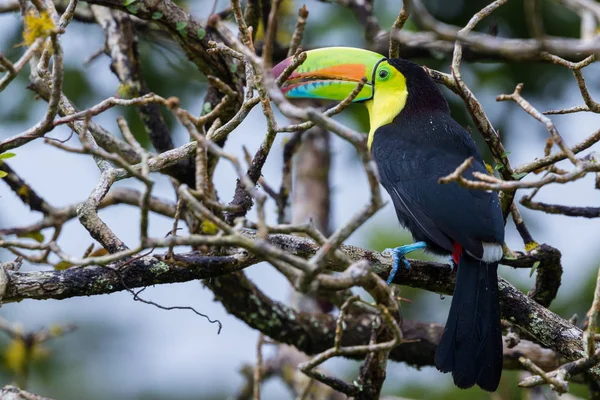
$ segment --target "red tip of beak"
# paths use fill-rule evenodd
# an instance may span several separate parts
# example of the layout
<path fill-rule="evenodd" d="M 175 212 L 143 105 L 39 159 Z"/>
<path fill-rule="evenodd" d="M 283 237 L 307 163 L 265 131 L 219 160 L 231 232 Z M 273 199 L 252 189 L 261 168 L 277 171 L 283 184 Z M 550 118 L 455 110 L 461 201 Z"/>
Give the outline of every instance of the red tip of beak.
<path fill-rule="evenodd" d="M 272 68 L 272 74 L 275 78 L 279 77 L 284 70 L 291 64 L 292 60 L 292 58 L 288 58 L 282 61 Z"/>

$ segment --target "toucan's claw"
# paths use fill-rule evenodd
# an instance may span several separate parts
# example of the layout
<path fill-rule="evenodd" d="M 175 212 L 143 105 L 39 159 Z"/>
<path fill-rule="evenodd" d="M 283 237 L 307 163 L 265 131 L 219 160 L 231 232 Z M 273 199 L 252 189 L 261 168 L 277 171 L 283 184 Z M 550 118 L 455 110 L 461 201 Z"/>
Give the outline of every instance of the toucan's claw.
<path fill-rule="evenodd" d="M 399 269 L 400 261 L 402 261 L 407 269 L 410 269 L 410 263 L 405 256 L 410 253 L 416 250 L 422 249 L 427 247 L 427 243 L 420 241 L 422 242 L 416 242 L 412 244 L 402 246 L 395 248 L 388 248 L 383 251 L 383 253 L 392 254 L 392 268 L 389 276 L 387 280 L 388 285 L 392 283 L 393 280 Z"/>

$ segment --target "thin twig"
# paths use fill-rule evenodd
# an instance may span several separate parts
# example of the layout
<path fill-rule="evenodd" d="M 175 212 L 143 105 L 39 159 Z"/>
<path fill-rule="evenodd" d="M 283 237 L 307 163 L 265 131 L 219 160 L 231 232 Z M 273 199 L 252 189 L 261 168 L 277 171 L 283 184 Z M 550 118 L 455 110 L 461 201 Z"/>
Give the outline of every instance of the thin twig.
<path fill-rule="evenodd" d="M 264 335 L 260 332 L 256 347 L 256 365 L 255 363 L 253 378 L 254 378 L 253 387 L 253 400 L 260 400 L 261 398 L 260 386 L 261 386 L 262 379 L 261 375 L 262 375 L 263 362 L 262 349 L 264 342 Z"/>
<path fill-rule="evenodd" d="M 296 53 L 300 46 L 303 38 L 304 32 L 309 14 L 309 12 L 305 4 L 298 10 L 298 16 L 297 20 L 288 51 L 288 57 L 290 57 Z"/>
<path fill-rule="evenodd" d="M 566 155 L 569 160 L 576 166 L 580 166 L 580 161 L 576 158 L 574 154 L 564 141 L 552 121 L 537 110 L 520 95 L 523 87 L 523 83 L 519 83 L 516 87 L 513 93 L 509 95 L 503 94 L 496 97 L 496 101 L 504 101 L 511 100 L 515 102 L 526 112 L 538 121 L 545 125 L 553 140 L 561 149 Z"/>
<path fill-rule="evenodd" d="M 588 326 L 586 331 L 585 336 L 587 340 L 587 351 L 588 357 L 592 357 L 594 355 L 596 347 L 595 344 L 595 340 L 596 330 L 598 326 L 598 319 L 600 312 L 600 269 L 599 267 L 596 283 L 593 300 L 590 308 L 587 314 L 588 320 Z"/>
<path fill-rule="evenodd" d="M 278 26 L 278 16 L 281 0 L 271 0 L 271 7 L 268 19 L 268 24 L 266 28 L 266 32 L 262 51 L 263 63 L 268 68 L 272 63 L 272 56 L 273 48 L 275 44 L 275 37 L 277 32 Z"/>
<path fill-rule="evenodd" d="M 403 28 L 410 15 L 408 5 L 406 1 L 402 1 L 402 8 L 398 16 L 394 22 L 392 26 L 390 37 L 389 50 L 389 58 L 395 58 L 400 57 L 400 43 L 397 39 L 398 32 Z"/>

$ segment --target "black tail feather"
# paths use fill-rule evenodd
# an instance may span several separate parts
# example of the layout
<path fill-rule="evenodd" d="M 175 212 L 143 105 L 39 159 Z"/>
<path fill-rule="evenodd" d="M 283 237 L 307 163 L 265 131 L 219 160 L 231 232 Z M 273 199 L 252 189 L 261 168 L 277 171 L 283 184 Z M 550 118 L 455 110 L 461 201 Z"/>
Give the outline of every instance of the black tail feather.
<path fill-rule="evenodd" d="M 498 386 L 502 371 L 502 339 L 499 310 L 498 295 L 497 263 L 487 264 L 463 253 L 459 263 L 455 289 L 446 325 L 439 345 L 436 352 L 435 363 L 437 368 L 443 372 L 452 372 L 455 384 L 461 388 L 468 388 L 476 384 L 486 391 L 495 391 Z"/>

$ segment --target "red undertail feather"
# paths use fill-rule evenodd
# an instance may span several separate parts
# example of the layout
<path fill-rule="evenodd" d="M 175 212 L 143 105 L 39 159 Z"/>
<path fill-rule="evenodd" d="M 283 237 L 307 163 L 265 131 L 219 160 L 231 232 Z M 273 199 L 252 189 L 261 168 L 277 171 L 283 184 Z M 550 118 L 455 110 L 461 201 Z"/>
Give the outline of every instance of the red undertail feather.
<path fill-rule="evenodd" d="M 456 242 L 453 244 L 454 250 L 452 254 L 452 258 L 455 264 L 456 265 L 460 264 L 459 263 L 462 251 L 462 246 L 458 243 Z"/>

